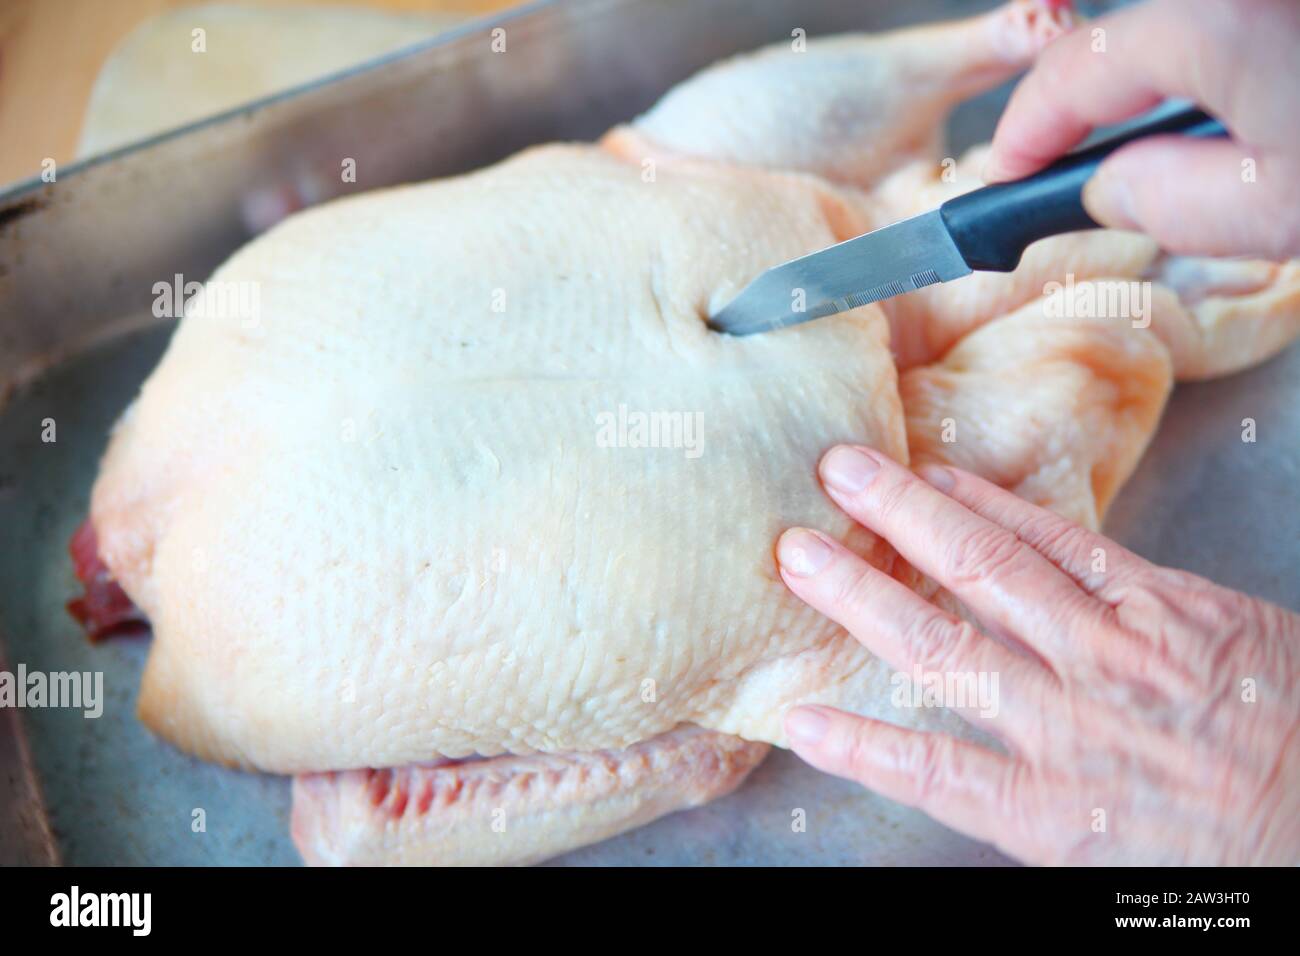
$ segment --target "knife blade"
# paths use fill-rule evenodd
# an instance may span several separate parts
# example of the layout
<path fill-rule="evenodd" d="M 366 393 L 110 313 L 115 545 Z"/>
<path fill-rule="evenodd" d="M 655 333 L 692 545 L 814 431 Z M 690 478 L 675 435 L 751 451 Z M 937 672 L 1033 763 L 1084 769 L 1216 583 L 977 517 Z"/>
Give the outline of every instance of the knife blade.
<path fill-rule="evenodd" d="M 1013 271 L 1028 244 L 1047 236 L 1100 227 L 1082 207 L 1082 188 L 1106 156 L 1127 143 L 1152 135 L 1227 136 L 1224 125 L 1198 109 L 1184 109 L 1145 120 L 1088 148 L 1076 151 L 1036 174 L 1018 181 L 984 187 L 950 200 L 933 210 L 773 267 L 760 274 L 708 321 L 713 330 L 740 336 L 776 330 L 963 277 L 974 271 Z"/>

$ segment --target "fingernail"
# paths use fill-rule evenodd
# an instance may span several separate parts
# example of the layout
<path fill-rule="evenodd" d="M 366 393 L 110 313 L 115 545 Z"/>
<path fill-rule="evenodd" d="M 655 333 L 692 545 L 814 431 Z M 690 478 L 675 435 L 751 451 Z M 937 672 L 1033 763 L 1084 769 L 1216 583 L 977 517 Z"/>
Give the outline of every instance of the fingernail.
<path fill-rule="evenodd" d="M 986 159 L 981 168 L 980 177 L 981 181 L 986 184 L 990 184 L 998 181 L 1003 177 L 1001 164 L 996 156 L 991 155 Z"/>
<path fill-rule="evenodd" d="M 878 463 L 861 450 L 851 446 L 840 446 L 831 450 L 822 460 L 820 470 L 822 478 L 826 484 L 843 493 L 855 493 L 864 489 L 879 470 Z"/>
<path fill-rule="evenodd" d="M 815 745 L 823 739 L 829 726 L 829 718 L 818 709 L 813 707 L 801 707 L 793 710 L 785 717 L 785 730 L 791 743 L 809 746 Z"/>
<path fill-rule="evenodd" d="M 951 491 L 955 483 L 955 477 L 949 469 L 936 465 L 924 465 L 919 471 L 922 478 L 933 487 L 944 493 Z"/>
<path fill-rule="evenodd" d="M 808 577 L 817 573 L 826 566 L 832 555 L 832 550 L 828 544 L 812 532 L 801 528 L 786 530 L 778 541 L 777 558 L 784 569 L 799 577 Z"/>
<path fill-rule="evenodd" d="M 1082 194 L 1084 207 L 1093 219 L 1106 226 L 1123 229 L 1138 229 L 1132 191 L 1126 179 L 1099 171 L 1086 182 Z"/>

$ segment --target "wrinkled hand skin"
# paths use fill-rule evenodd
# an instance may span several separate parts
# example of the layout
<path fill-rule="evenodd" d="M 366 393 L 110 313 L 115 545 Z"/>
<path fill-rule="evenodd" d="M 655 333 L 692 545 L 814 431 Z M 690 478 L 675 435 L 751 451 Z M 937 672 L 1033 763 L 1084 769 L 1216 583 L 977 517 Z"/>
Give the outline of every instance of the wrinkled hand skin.
<path fill-rule="evenodd" d="M 793 747 L 807 762 L 911 806 L 1024 862 L 1036 864 L 1297 864 L 1300 858 L 1300 616 L 1184 572 L 1156 566 L 1108 540 L 959 469 L 930 467 L 922 479 L 877 451 L 841 446 L 822 459 L 820 474 L 828 494 L 853 518 L 890 541 L 907 560 L 947 588 L 983 624 L 981 628 L 929 603 L 818 532 L 791 528 L 778 543 L 781 576 L 792 590 L 902 672 L 995 672 L 999 678 L 998 712 L 959 711 L 1004 747 L 1001 753 L 974 741 L 912 731 L 822 707 L 795 708 L 785 719 Z"/>
<path fill-rule="evenodd" d="M 1084 189 L 1083 202 L 1094 219 L 1110 227 L 1144 232 L 1169 252 L 1208 255 L 1254 254 L 1287 259 L 1300 254 L 1300 186 L 1293 171 L 1300 158 L 1300 126 L 1293 120 L 1300 109 L 1300 5 L 1291 0 L 1147 0 L 1090 22 L 1050 45 L 1017 88 L 999 122 L 984 172 L 985 181 L 996 182 L 1028 176 L 1068 151 L 1097 126 L 1125 121 L 1171 97 L 1193 100 L 1224 123 L 1232 138 L 1208 140 L 1177 136 L 1151 137 L 1125 146 L 1106 159 Z"/>

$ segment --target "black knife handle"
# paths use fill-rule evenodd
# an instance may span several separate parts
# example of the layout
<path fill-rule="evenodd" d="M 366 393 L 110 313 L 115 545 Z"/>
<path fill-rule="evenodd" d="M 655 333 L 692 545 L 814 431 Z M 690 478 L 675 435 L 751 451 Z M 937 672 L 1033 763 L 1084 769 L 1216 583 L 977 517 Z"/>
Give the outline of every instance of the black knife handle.
<path fill-rule="evenodd" d="M 1140 125 L 1067 156 L 1026 179 L 984 187 L 948 201 L 941 206 L 939 212 L 962 257 L 973 270 L 1009 272 L 1017 266 L 1025 248 L 1035 240 L 1058 234 L 1101 227 L 1087 214 L 1082 203 L 1082 187 L 1108 155 L 1126 143 L 1152 135 L 1172 133 L 1200 137 L 1227 136 L 1225 126 L 1199 109 L 1188 109 Z"/>

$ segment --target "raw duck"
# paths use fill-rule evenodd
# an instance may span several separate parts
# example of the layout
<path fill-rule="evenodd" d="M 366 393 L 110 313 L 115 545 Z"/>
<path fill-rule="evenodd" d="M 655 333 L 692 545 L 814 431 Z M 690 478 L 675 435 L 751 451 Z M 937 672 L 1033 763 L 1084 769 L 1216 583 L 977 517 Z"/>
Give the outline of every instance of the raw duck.
<path fill-rule="evenodd" d="M 890 669 L 786 591 L 773 569 L 773 541 L 789 525 L 821 527 L 924 594 L 935 587 L 829 504 L 814 476 L 818 457 L 837 441 L 865 442 L 901 460 L 953 461 L 1094 527 L 1151 437 L 1174 377 L 1212 375 L 1260 361 L 1297 331 L 1296 266 L 1165 260 L 1145 237 L 1103 231 L 1041 242 L 1012 276 L 981 276 L 767 335 L 734 340 L 708 331 L 703 318 L 765 267 L 840 240 L 974 184 L 967 158 L 955 183 L 942 181 L 940 132 L 951 105 L 1014 74 L 1070 23 L 1063 4 L 1019 1 L 974 19 L 875 36 L 812 39 L 803 53 L 786 44 L 717 65 L 673 90 L 647 115 L 592 144 L 543 145 L 472 175 L 347 198 L 294 215 L 232 256 L 213 279 L 260 284 L 258 323 L 187 316 L 157 369 L 116 427 L 93 493 L 89 537 L 116 582 L 152 623 L 154 637 L 140 698 L 140 717 L 160 735 L 201 757 L 248 769 L 296 774 L 293 834 L 307 861 L 329 863 L 514 863 L 535 861 L 729 792 L 782 736 L 781 717 L 791 705 L 814 700 L 896 721 L 963 732 L 944 712 L 890 708 Z M 1074 275 L 1081 282 L 1159 277 L 1149 329 L 1122 318 L 1046 318 L 1043 285 Z M 609 447 L 599 423 L 626 412 L 698 414 L 699 447 Z"/>

